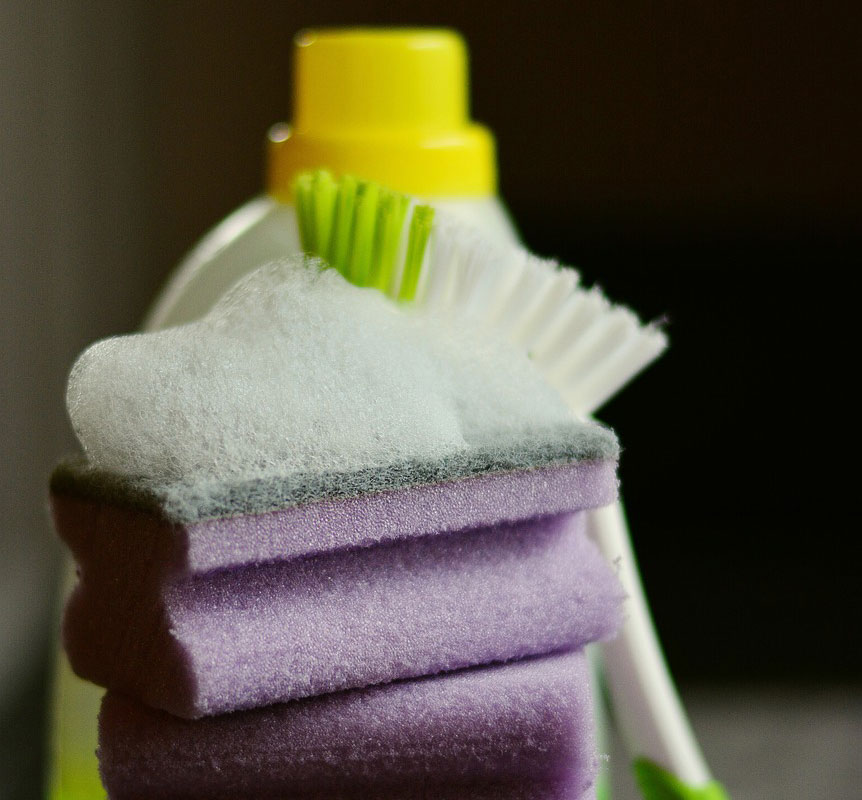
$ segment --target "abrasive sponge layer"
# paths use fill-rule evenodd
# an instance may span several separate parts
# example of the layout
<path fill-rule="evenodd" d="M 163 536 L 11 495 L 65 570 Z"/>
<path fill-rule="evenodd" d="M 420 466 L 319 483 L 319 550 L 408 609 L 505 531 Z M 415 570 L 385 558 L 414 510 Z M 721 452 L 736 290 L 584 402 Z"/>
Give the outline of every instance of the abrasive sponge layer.
<path fill-rule="evenodd" d="M 52 503 L 57 531 L 83 565 L 105 546 L 147 547 L 160 570 L 180 574 L 192 574 L 370 544 L 602 506 L 616 499 L 615 454 L 581 461 L 566 449 L 566 454 L 524 450 L 520 470 L 510 463 L 473 463 L 479 472 L 446 470 L 453 465 L 444 461 L 435 473 L 407 467 L 346 479 L 321 486 L 321 478 L 304 482 L 296 478 L 273 482 L 257 481 L 226 487 L 216 508 L 176 502 L 178 487 L 164 488 L 162 493 L 146 490 L 133 481 L 94 472 L 83 465 L 63 464 L 52 475 Z M 608 433 L 594 426 L 599 443 Z M 344 488 L 359 485 L 362 490 L 350 495 Z"/>
<path fill-rule="evenodd" d="M 591 790 L 596 768 L 588 671 L 583 653 L 577 652 L 461 671 L 431 678 L 400 682 L 189 722 L 146 707 L 111 691 L 104 698 L 99 722 L 101 774 L 111 800 L 275 800 L 420 800 L 578 800 Z"/>
<path fill-rule="evenodd" d="M 224 570 L 179 580 L 146 574 L 151 552 L 126 538 L 115 549 L 100 548 L 82 565 L 81 580 L 67 606 L 63 635 L 71 665 L 80 676 L 182 717 L 193 718 L 482 664 L 577 648 L 612 635 L 618 625 L 621 587 L 599 552 L 586 535 L 583 511 L 473 530 L 430 536 L 235 570 Z"/>

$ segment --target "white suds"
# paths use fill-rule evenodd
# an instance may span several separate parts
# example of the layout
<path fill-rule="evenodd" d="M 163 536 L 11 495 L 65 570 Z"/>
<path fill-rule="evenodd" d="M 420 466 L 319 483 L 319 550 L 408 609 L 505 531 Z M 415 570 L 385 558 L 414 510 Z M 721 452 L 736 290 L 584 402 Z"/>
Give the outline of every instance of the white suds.
<path fill-rule="evenodd" d="M 493 446 L 572 422 L 572 412 L 526 356 L 503 343 L 495 343 L 467 331 L 451 329 L 437 318 L 398 307 L 375 290 L 356 288 L 323 264 L 299 257 L 263 267 L 240 282 L 200 321 L 162 331 L 111 338 L 94 344 L 76 361 L 69 380 L 67 404 L 74 429 L 92 466 L 157 482 L 239 478 L 350 470 L 415 459 L 431 461 L 472 447 Z"/>

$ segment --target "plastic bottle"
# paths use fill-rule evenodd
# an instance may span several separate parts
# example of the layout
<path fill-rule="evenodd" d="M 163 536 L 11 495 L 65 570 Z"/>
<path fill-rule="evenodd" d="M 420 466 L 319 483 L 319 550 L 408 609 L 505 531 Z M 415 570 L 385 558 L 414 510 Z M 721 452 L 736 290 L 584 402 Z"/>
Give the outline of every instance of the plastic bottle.
<path fill-rule="evenodd" d="M 496 165 L 494 141 L 489 130 L 469 120 L 466 46 L 460 36 L 451 31 L 435 29 L 351 29 L 303 32 L 295 38 L 293 123 L 276 125 L 269 131 L 268 193 L 242 206 L 206 235 L 177 268 L 147 318 L 145 328 L 152 329 L 188 321 L 202 315 L 234 281 L 256 266 L 299 249 L 297 227 L 291 200 L 291 183 L 298 172 L 319 167 L 372 180 L 427 200 L 510 242 L 517 238 L 506 211 L 496 195 Z"/>
<path fill-rule="evenodd" d="M 173 273 L 149 313 L 143 327 L 148 331 L 200 318 L 232 283 L 259 265 L 299 250 L 298 230 L 291 200 L 291 184 L 297 172 L 320 167 L 376 181 L 419 197 L 462 217 L 502 241 L 515 242 L 518 237 L 497 194 L 494 136 L 485 128 L 469 120 L 467 54 L 463 39 L 455 32 L 438 29 L 358 29 L 303 31 L 294 40 L 294 121 L 272 127 L 268 139 L 269 154 L 267 193 L 243 205 L 205 235 Z M 102 690 L 75 677 L 60 652 L 56 676 L 48 794 L 51 800 L 94 800 L 104 797 L 95 761 L 96 721 Z M 74 570 L 68 569 L 67 589 L 75 583 Z"/>

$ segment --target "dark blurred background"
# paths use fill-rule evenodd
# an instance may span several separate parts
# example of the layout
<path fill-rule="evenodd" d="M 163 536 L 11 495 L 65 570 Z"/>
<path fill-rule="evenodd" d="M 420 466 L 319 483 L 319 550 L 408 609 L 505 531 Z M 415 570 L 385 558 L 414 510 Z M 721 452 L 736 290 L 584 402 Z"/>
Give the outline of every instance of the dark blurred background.
<path fill-rule="evenodd" d="M 645 581 L 671 667 L 696 698 L 711 687 L 749 694 L 859 685 L 862 672 L 855 531 L 839 476 L 853 464 L 843 412 L 858 357 L 846 323 L 853 277 L 862 261 L 862 55 L 862 12 L 856 3 L 656 2 L 537 3 L 441 2 L 396 6 L 389 2 L 76 2 L 72 0 L 4 0 L 0 7 L 0 305 L 3 507 L 0 545 L 0 797 L 35 798 L 42 767 L 41 744 L 59 548 L 50 538 L 44 491 L 51 464 L 73 445 L 63 409 L 63 382 L 76 353 L 93 338 L 135 329 L 155 292 L 190 245 L 219 219 L 262 189 L 263 137 L 270 123 L 290 117 L 291 36 L 305 25 L 441 24 L 462 30 L 471 49 L 473 114 L 497 134 L 502 194 L 530 248 L 578 266 L 584 277 L 649 317 L 666 316 L 673 345 L 667 355 L 602 412 L 624 442 L 623 488 Z M 849 729 L 862 734 L 858 715 Z"/>

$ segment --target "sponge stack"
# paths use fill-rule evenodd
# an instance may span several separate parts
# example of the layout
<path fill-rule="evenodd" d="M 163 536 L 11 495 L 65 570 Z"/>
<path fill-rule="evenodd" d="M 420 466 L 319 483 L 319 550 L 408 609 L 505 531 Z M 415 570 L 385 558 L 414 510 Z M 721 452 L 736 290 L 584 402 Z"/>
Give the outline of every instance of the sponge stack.
<path fill-rule="evenodd" d="M 291 506 L 191 522 L 150 506 L 130 485 L 75 464 L 58 468 L 52 481 L 55 524 L 80 565 L 80 581 L 68 604 L 63 630 L 67 653 L 77 674 L 110 688 L 102 709 L 100 762 L 110 797 L 254 797 L 413 796 L 420 789 L 442 797 L 578 797 L 590 787 L 595 770 L 589 688 L 582 651 L 586 643 L 611 636 L 618 623 L 619 585 L 584 532 L 584 508 L 607 502 L 615 496 L 614 457 L 598 458 Z M 260 560 L 261 550 L 282 539 L 289 557 Z M 594 456 L 613 443 L 606 430 L 595 427 Z M 361 536 L 362 546 L 344 545 L 340 537 Z M 346 526 L 353 511 L 357 528 Z"/>
<path fill-rule="evenodd" d="M 111 358 L 129 368 L 126 339 L 111 340 L 74 369 L 70 389 L 72 417 L 87 458 L 59 466 L 51 480 L 55 526 L 76 557 L 80 576 L 64 618 L 64 641 L 71 665 L 80 676 L 108 688 L 100 719 L 100 770 L 110 798 L 567 798 L 590 797 L 596 768 L 585 644 L 611 637 L 619 624 L 620 584 L 584 532 L 585 511 L 616 499 L 617 438 L 599 425 L 576 420 L 531 397 L 529 364 L 513 365 L 518 395 L 475 401 L 438 386 L 438 426 L 459 440 L 444 447 L 426 419 L 428 444 L 408 457 L 377 448 L 382 436 L 353 435 L 353 469 L 317 447 L 326 438 L 313 419 L 323 395 L 307 377 L 289 412 L 309 427 L 305 440 L 293 442 L 302 460 L 259 428 L 251 432 L 267 469 L 254 470 L 252 447 L 242 471 L 206 469 L 210 440 L 196 454 L 172 441 L 171 427 L 197 411 L 165 397 L 171 386 L 159 383 L 171 366 L 145 370 L 140 385 L 124 380 L 98 414 L 93 409 L 93 371 L 112 372 Z M 122 430 L 101 450 L 87 426 L 99 417 L 106 427 L 138 424 L 155 402 L 175 405 L 137 441 L 135 459 L 165 460 L 165 469 L 126 469 Z M 306 264 L 285 271 L 293 326 L 307 328 L 301 314 L 316 314 Z M 244 334 L 209 320 L 220 351 Z M 229 415 L 205 421 L 213 440 L 226 441 Z M 279 415 L 265 394 L 262 408 L 248 408 L 248 420 Z M 218 369 L 204 357 L 196 392 Z M 362 305 L 379 301 L 349 286 L 362 319 Z M 397 390 L 382 406 L 400 423 Z M 195 335 L 194 325 L 169 333 L 174 351 L 180 336 Z M 327 304 L 343 290 L 328 277 Z M 129 337 L 138 357 L 148 337 Z M 267 319 L 280 318 L 270 293 Z M 244 302 L 242 295 L 227 304 L 228 315 Z M 437 331 L 435 347 L 446 346 L 444 333 Z M 529 425 L 512 410 L 527 409 Z M 177 356 L 186 370 L 193 360 Z"/>

